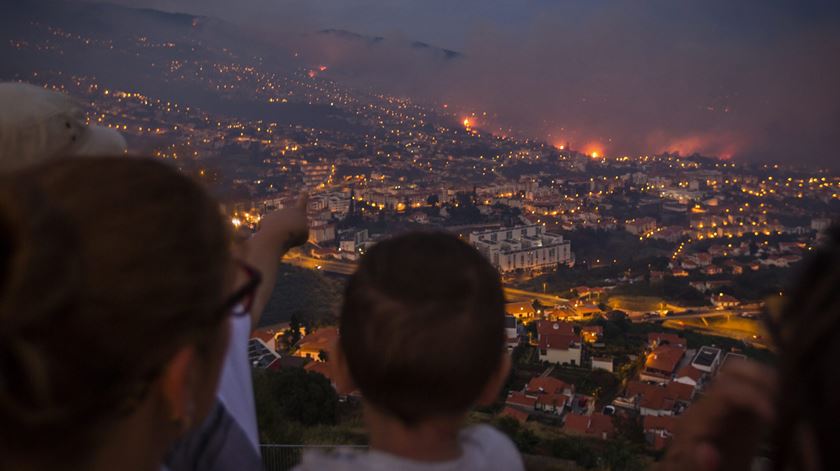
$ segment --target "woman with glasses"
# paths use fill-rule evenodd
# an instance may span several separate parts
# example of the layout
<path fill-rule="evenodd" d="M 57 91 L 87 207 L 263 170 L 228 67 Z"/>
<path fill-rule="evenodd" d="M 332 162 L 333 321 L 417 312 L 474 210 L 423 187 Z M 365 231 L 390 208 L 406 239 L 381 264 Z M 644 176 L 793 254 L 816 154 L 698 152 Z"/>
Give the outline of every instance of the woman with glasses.
<path fill-rule="evenodd" d="M 241 258 L 235 257 L 229 225 L 216 204 L 198 185 L 163 163 L 144 159 L 65 159 L 0 178 L 0 470 L 80 469 L 158 471 L 174 444 L 221 407 L 235 417 L 249 406 L 217 395 L 220 377 L 242 380 L 241 356 L 225 353 L 239 341 L 236 330 L 249 331 L 256 318 L 245 315 L 262 310 L 270 292 L 275 268 L 285 250 L 306 238 L 305 203 L 266 220 L 261 235 L 250 240 Z M 248 424 L 234 423 L 250 442 Z"/>

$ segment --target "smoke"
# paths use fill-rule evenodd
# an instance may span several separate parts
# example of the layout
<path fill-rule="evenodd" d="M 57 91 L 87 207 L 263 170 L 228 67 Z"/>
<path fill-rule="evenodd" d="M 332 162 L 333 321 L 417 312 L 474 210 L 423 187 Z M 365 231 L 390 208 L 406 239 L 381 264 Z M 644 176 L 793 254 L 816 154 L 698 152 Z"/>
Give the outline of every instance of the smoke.
<path fill-rule="evenodd" d="M 830 1 L 720 0 L 676 2 L 664 0 L 563 1 L 527 0 L 520 2 L 484 1 L 333 0 L 272 2 L 265 0 L 249 0 L 232 9 L 229 2 L 185 0 L 178 2 L 153 2 L 150 6 L 216 15 L 245 25 L 298 51 L 314 64 L 324 63 L 335 77 L 359 87 L 373 87 L 475 114 L 479 127 L 494 132 L 539 138 L 558 145 L 570 141 L 573 147 L 590 152 L 631 155 L 675 151 L 742 160 L 778 161 L 827 166 L 840 166 L 840 86 L 840 8 Z M 387 39 L 379 42 L 315 33 L 323 28 L 339 28 Z M 438 51 L 410 47 L 414 39 L 460 51 L 461 57 L 447 58 Z"/>

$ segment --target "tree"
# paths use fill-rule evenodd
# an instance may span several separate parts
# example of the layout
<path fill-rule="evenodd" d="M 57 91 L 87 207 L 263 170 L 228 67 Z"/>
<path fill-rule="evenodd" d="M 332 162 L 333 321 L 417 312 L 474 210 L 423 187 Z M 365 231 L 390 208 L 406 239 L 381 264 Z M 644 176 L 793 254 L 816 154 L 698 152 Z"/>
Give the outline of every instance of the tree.
<path fill-rule="evenodd" d="M 254 376 L 255 398 L 257 403 L 258 417 L 265 415 L 273 415 L 278 416 L 288 421 L 293 421 L 306 426 L 321 424 L 335 424 L 338 404 L 338 397 L 329 380 L 321 374 L 304 370 L 300 368 L 287 368 L 276 372 L 268 370 L 254 370 Z"/>
<path fill-rule="evenodd" d="M 289 327 L 286 332 L 285 338 L 287 339 L 287 345 L 289 349 L 300 341 L 301 337 L 301 325 L 298 318 L 296 314 L 292 314 L 290 320 Z"/>
<path fill-rule="evenodd" d="M 640 417 L 632 417 L 622 414 L 614 416 L 613 420 L 618 436 L 633 444 L 644 445 L 646 442 L 645 436 Z"/>

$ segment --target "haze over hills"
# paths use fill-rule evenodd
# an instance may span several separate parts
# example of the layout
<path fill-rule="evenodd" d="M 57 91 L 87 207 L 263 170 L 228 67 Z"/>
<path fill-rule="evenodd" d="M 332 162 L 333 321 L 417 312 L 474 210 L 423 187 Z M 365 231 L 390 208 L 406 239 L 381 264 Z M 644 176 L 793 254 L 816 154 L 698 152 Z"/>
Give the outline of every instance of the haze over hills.
<path fill-rule="evenodd" d="M 819 59 L 834 39 L 813 47 L 789 36 L 778 39 L 772 54 L 746 55 L 761 65 L 760 79 L 740 65 L 743 54 L 730 51 L 720 55 L 711 50 L 729 38 L 723 32 L 698 43 L 697 38 L 708 34 L 706 14 L 697 20 L 699 26 L 668 26 L 673 43 L 661 42 L 649 30 L 639 31 L 623 23 L 612 33 L 584 30 L 595 18 L 586 15 L 577 24 L 572 16 L 559 18 L 557 28 L 537 28 L 532 36 L 501 35 L 488 29 L 455 50 L 438 43 L 404 36 L 402 32 L 371 34 L 344 28 L 288 28 L 290 17 L 279 17 L 275 28 L 259 28 L 212 17 L 75 1 L 39 0 L 31 2 L 0 0 L 4 10 L 2 38 L 50 33 L 28 26 L 39 19 L 68 31 L 105 41 L 133 40 L 140 37 L 178 44 L 175 48 L 156 51 L 158 61 L 137 61 L 137 55 L 75 48 L 54 56 L 13 53 L 7 40 L 0 48 L 0 76 L 15 78 L 47 63 L 69 73 L 95 72 L 97 77 L 170 99 L 178 99 L 220 111 L 262 117 L 260 106 L 238 106 L 228 96 L 222 103 L 214 88 L 190 86 L 188 80 L 162 82 L 154 67 L 184 57 L 222 58 L 235 56 L 237 61 L 285 75 L 318 70 L 317 76 L 336 80 L 349 90 L 402 96 L 434 107 L 449 104 L 445 114 L 473 114 L 483 118 L 473 125 L 496 134 L 538 139 L 556 145 L 571 142 L 581 150 L 615 155 L 675 152 L 760 161 L 782 161 L 827 166 L 838 166 L 831 123 L 838 122 L 831 88 L 826 87 L 836 72 L 830 62 Z M 325 111 L 293 103 L 289 118 L 317 124 Z M 781 73 L 766 73 L 768 64 L 781 65 L 792 56 L 798 65 Z M 814 73 L 818 63 L 827 67 L 824 73 Z M 797 86 L 796 80 L 816 82 L 808 86 Z M 279 12 L 269 8 L 264 22 Z M 626 43 L 616 36 L 637 38 Z M 593 47 L 600 51 L 597 55 L 586 54 Z M 559 42 L 553 31 L 563 31 Z"/>

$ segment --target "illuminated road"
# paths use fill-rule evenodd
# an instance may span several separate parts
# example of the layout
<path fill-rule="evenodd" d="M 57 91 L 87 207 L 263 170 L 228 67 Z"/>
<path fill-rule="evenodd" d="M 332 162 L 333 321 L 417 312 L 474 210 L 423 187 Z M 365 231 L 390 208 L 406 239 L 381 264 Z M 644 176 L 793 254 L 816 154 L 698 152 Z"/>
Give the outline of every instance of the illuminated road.
<path fill-rule="evenodd" d="M 318 259 L 294 253 L 289 253 L 283 260 L 284 263 L 304 268 L 345 275 L 350 275 L 355 271 L 356 265 L 353 263 Z M 542 304 L 553 307 L 557 304 L 567 300 L 551 294 L 535 292 L 513 288 L 506 287 L 505 292 L 507 300 L 511 302 L 520 301 L 528 301 L 539 300 Z"/>

